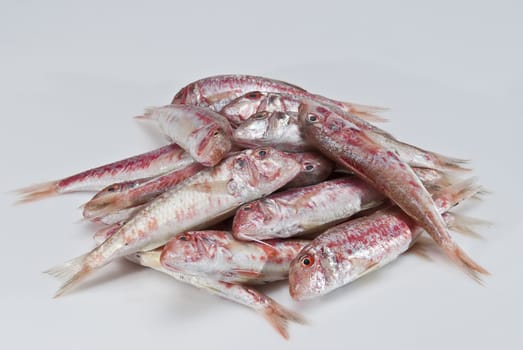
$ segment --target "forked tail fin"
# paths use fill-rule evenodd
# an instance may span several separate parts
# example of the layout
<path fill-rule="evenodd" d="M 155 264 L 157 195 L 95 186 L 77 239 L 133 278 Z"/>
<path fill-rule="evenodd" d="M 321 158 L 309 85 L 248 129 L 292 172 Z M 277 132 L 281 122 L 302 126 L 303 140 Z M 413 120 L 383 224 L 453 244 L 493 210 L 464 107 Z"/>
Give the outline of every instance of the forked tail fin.
<path fill-rule="evenodd" d="M 467 171 L 471 171 L 471 168 L 466 167 L 466 164 L 469 163 L 469 160 L 452 157 L 446 156 L 438 153 L 432 152 L 427 151 L 427 153 L 434 157 L 441 170 L 454 171 L 462 172 Z"/>
<path fill-rule="evenodd" d="M 444 212 L 466 199 L 470 198 L 482 192 L 483 188 L 477 183 L 475 178 L 471 178 L 443 189 L 441 191 L 434 195 L 434 201 L 440 213 Z M 477 282 L 482 284 L 481 275 L 489 275 L 490 273 L 484 268 L 477 263 L 462 250 L 447 232 L 447 236 L 439 239 L 443 240 L 437 243 L 443 248 L 446 255 L 465 271 L 465 272 Z"/>
<path fill-rule="evenodd" d="M 487 227 L 493 224 L 490 222 L 485 220 L 474 218 L 469 217 L 455 213 L 448 212 L 443 215 L 446 222 L 450 230 L 473 238 L 480 239 L 484 238 L 474 228 L 482 226 Z"/>
<path fill-rule="evenodd" d="M 439 212 L 443 213 L 467 199 L 481 195 L 484 191 L 483 187 L 477 183 L 477 179 L 473 177 L 443 188 L 438 191 L 434 193 L 433 198 Z"/>
<path fill-rule="evenodd" d="M 451 212 L 447 212 L 442 215 L 448 228 L 453 231 L 477 239 L 484 239 L 480 234 L 476 232 L 475 228 L 479 226 L 491 226 L 490 222 L 479 219 L 469 217 Z M 434 249 L 438 249 L 434 241 L 421 235 L 413 244 L 409 251 L 418 255 L 427 260 L 431 260 L 431 258 L 427 251 Z"/>
<path fill-rule="evenodd" d="M 387 122 L 389 119 L 379 116 L 378 113 L 388 110 L 387 108 L 353 103 L 349 102 L 341 102 L 347 108 L 348 112 L 369 122 Z"/>
<path fill-rule="evenodd" d="M 52 268 L 44 272 L 64 282 L 62 285 L 54 295 L 54 299 L 62 295 L 69 290 L 75 286 L 93 270 L 87 263 L 86 259 L 89 253 L 87 253 L 71 260 L 61 265 Z"/>
<path fill-rule="evenodd" d="M 58 189 L 57 191 L 59 181 L 52 181 L 48 182 L 42 183 L 15 190 L 19 198 L 14 204 L 20 204 L 27 203 L 51 197 L 55 196 L 59 194 Z"/>
<path fill-rule="evenodd" d="M 306 320 L 302 316 L 295 312 L 289 310 L 284 307 L 271 298 L 266 297 L 268 302 L 267 306 L 260 311 L 263 316 L 280 335 L 286 339 L 289 339 L 288 326 L 289 321 L 295 322 L 301 324 L 307 324 Z"/>
<path fill-rule="evenodd" d="M 453 256 L 455 257 L 453 260 L 464 269 L 464 270 L 473 280 L 482 285 L 484 284 L 482 279 L 482 275 L 489 275 L 491 273 L 477 263 L 462 250 L 459 246 L 455 245 L 454 252 Z"/>
<path fill-rule="evenodd" d="M 396 139 L 389 134 L 375 131 L 369 132 L 365 133 L 376 143 L 382 147 L 395 151 L 401 160 L 413 167 L 429 168 L 447 172 L 449 171 L 460 172 L 470 171 L 471 169 L 466 167 L 468 160 L 445 156 L 435 152 L 429 151 Z"/>

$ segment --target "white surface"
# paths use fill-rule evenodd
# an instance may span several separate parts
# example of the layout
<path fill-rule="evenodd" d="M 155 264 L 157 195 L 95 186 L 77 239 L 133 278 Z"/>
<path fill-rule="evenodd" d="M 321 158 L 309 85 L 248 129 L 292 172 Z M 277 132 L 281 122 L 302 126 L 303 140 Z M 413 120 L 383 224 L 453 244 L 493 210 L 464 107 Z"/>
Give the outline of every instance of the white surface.
<path fill-rule="evenodd" d="M 290 5 L 278 1 L 248 2 L 173 2 L 90 1 L 75 5 L 70 2 L 2 1 L 0 16 L 0 94 L 2 103 L 1 154 L 3 166 L 1 186 L 2 237 L 0 318 L 3 348 L 87 349 L 98 348 L 215 348 L 247 346 L 254 348 L 307 348 L 488 349 L 520 349 L 523 282 L 521 256 L 523 220 L 520 212 L 523 90 L 522 2 L 437 1 L 428 6 L 416 1 L 369 2 L 365 5 L 323 1 Z M 481 202 L 467 204 L 462 212 L 496 222 L 493 228 L 481 230 L 486 239 L 481 241 L 457 237 L 466 250 L 493 273 L 481 288 L 439 255 L 431 263 L 409 254 L 380 271 L 317 301 L 300 304 L 291 301 L 284 284 L 264 289 L 277 300 L 305 315 L 312 323 L 308 326 L 290 325 L 291 341 L 284 342 L 261 317 L 244 308 L 178 283 L 158 273 L 123 262 L 114 263 L 81 288 L 58 300 L 50 299 L 59 282 L 40 272 L 90 249 L 92 226 L 78 222 L 81 213 L 76 208 L 89 198 L 85 195 L 71 195 L 22 206 L 12 206 L 15 196 L 7 191 L 38 182 L 53 179 L 151 149 L 163 142 L 131 119 L 147 106 L 167 104 L 179 88 L 196 79 L 220 73 L 249 73 L 283 79 L 330 97 L 390 107 L 390 123 L 383 126 L 403 140 L 444 153 L 473 160 L 474 174 L 494 193 Z"/>

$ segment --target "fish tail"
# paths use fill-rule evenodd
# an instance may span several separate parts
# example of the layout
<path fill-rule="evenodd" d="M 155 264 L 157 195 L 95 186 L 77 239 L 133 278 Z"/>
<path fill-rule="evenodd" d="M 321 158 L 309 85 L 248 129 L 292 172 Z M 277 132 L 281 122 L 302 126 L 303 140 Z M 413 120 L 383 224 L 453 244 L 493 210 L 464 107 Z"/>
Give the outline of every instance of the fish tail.
<path fill-rule="evenodd" d="M 467 172 L 472 169 L 465 166 L 469 161 L 469 160 L 446 156 L 433 152 L 425 151 L 429 155 L 433 157 L 436 164 L 439 168 L 439 170 L 451 171 L 460 172 Z"/>
<path fill-rule="evenodd" d="M 479 239 L 483 239 L 483 237 L 477 232 L 475 228 L 483 226 L 490 226 L 493 224 L 490 222 L 485 220 L 469 217 L 455 213 L 447 212 L 443 216 L 447 224 L 449 229 L 458 233 Z"/>
<path fill-rule="evenodd" d="M 439 212 L 442 213 L 447 211 L 451 208 L 457 205 L 463 201 L 481 194 L 483 190 L 483 187 L 477 183 L 477 178 L 473 177 L 443 188 L 435 194 L 433 197 Z"/>
<path fill-rule="evenodd" d="M 433 169 L 446 172 L 450 171 L 455 172 L 464 172 L 472 170 L 464 165 L 470 161 L 463 159 L 446 156 L 438 153 L 432 152 L 398 140 L 386 133 L 373 131 L 368 131 L 365 133 L 372 141 L 372 142 L 384 148 L 395 151 L 401 160 L 413 167 L 417 167 Z"/>
<path fill-rule="evenodd" d="M 462 250 L 459 246 L 455 245 L 453 251 L 453 255 L 454 261 L 460 265 L 464 270 L 473 280 L 482 285 L 483 285 L 482 275 L 491 275 L 488 271 L 477 263 Z"/>
<path fill-rule="evenodd" d="M 482 186 L 481 188 L 472 198 L 479 200 L 482 200 L 484 196 L 491 195 L 492 193 L 492 191 Z"/>
<path fill-rule="evenodd" d="M 372 122 L 387 122 L 389 119 L 379 116 L 378 113 L 388 110 L 387 108 L 375 106 L 372 106 L 347 102 L 342 102 L 345 108 L 347 108 L 348 112 L 367 121 Z"/>
<path fill-rule="evenodd" d="M 268 301 L 268 305 L 260 311 L 263 316 L 280 335 L 286 339 L 289 339 L 288 326 L 289 321 L 295 322 L 301 324 L 305 324 L 307 323 L 304 317 L 297 313 L 287 309 L 277 302 L 271 298 L 267 297 Z"/>
<path fill-rule="evenodd" d="M 440 225 L 435 221 L 431 224 L 424 227 L 425 229 L 442 249 L 446 255 L 469 275 L 472 279 L 480 284 L 484 284 L 481 278 L 481 275 L 489 275 L 490 273 L 484 268 L 477 263 L 462 250 L 449 233 L 447 228 L 441 216 L 439 220 L 443 221 L 443 225 Z"/>
<path fill-rule="evenodd" d="M 482 284 L 481 275 L 489 275 L 489 272 L 477 263 L 463 251 L 450 235 L 443 217 L 436 214 L 429 219 L 430 223 L 426 221 L 425 229 L 432 237 L 436 242 L 444 251 L 446 255 L 466 272 L 471 277 L 477 282 Z M 478 185 L 475 178 L 470 178 L 446 188 L 434 195 L 434 201 L 439 212 L 442 213 L 461 202 L 475 195 L 482 190 L 482 186 Z"/>
<path fill-rule="evenodd" d="M 59 194 L 58 187 L 59 181 L 52 181 L 38 184 L 19 189 L 15 191 L 20 197 L 14 204 L 20 204 L 27 203 L 51 197 L 55 196 Z"/>
<path fill-rule="evenodd" d="M 92 267 L 87 263 L 87 258 L 90 253 L 87 253 L 71 260 L 61 265 L 52 268 L 44 272 L 64 282 L 54 295 L 54 299 L 62 295 L 69 290 L 75 286 L 92 271 Z"/>
<path fill-rule="evenodd" d="M 460 234 L 466 235 L 473 238 L 479 239 L 483 239 L 483 236 L 476 232 L 475 228 L 481 226 L 489 226 L 493 224 L 488 221 L 470 217 L 451 212 L 445 212 L 442 216 L 449 229 Z M 409 251 L 410 252 L 414 253 L 427 260 L 432 260 L 427 253 L 427 249 L 436 247 L 433 241 L 428 239 L 428 237 L 420 236 L 413 244 Z"/>
<path fill-rule="evenodd" d="M 432 257 L 429 254 L 429 250 L 433 248 L 435 246 L 434 245 L 433 241 L 429 240 L 430 239 L 424 237 L 420 237 L 415 241 L 409 249 L 408 252 L 416 255 L 428 261 L 432 261 Z"/>
<path fill-rule="evenodd" d="M 434 169 L 426 168 L 418 168 L 414 167 L 412 168 L 426 189 L 431 193 L 435 193 L 439 192 L 443 189 L 453 185 L 463 180 L 455 175 L 448 172 Z M 427 176 L 425 176 L 424 171 L 426 170 Z"/>
<path fill-rule="evenodd" d="M 157 112 L 159 108 L 157 107 L 148 107 L 144 109 L 144 111 L 143 115 L 136 116 L 133 118 L 140 120 L 151 120 L 155 119 L 155 115 Z"/>
<path fill-rule="evenodd" d="M 436 185 L 440 187 L 441 188 L 452 186 L 458 183 L 462 180 L 458 176 L 445 172 L 441 171 L 437 171 L 440 173 L 441 177 L 436 181 Z"/>
<path fill-rule="evenodd" d="M 452 157 L 445 156 L 437 153 L 433 153 L 437 158 L 440 163 L 445 169 L 453 171 L 471 171 L 472 169 L 468 167 L 465 167 L 465 164 L 469 163 L 469 160 Z"/>
<path fill-rule="evenodd" d="M 467 162 L 469 164 L 469 160 L 453 157 L 446 156 L 435 152 L 430 151 L 402 142 L 391 140 L 393 144 L 392 148 L 396 147 L 400 150 L 414 155 L 417 160 L 425 164 L 423 165 L 440 171 L 465 172 L 471 171 L 471 168 L 466 167 Z"/>

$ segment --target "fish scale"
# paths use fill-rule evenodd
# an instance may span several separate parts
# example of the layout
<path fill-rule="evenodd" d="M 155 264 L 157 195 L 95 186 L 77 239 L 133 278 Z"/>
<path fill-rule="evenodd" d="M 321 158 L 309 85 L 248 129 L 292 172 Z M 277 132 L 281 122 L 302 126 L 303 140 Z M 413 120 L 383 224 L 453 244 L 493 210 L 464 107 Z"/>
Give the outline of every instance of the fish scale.
<path fill-rule="evenodd" d="M 271 146 L 286 151 L 301 152 L 315 148 L 312 140 L 303 134 L 297 111 L 281 111 L 270 108 L 265 111 L 258 112 L 252 115 L 247 119 L 242 121 L 234 131 L 232 136 L 235 144 L 246 147 Z M 354 124 L 356 118 L 338 109 L 339 113 L 346 119 L 345 123 L 351 123 L 351 128 L 373 131 L 365 135 L 370 137 L 377 143 L 389 149 L 397 154 L 401 160 L 414 167 L 432 169 L 443 171 L 464 171 L 468 169 L 463 167 L 464 160 L 448 157 L 396 140 L 389 135 L 375 128 Z M 345 127 L 343 121 L 332 121 L 329 127 L 340 130 Z M 324 107 L 323 113 L 330 113 Z"/>
<path fill-rule="evenodd" d="M 131 181 L 156 176 L 172 170 L 178 169 L 187 165 L 194 161 L 182 148 L 175 144 L 171 144 L 152 151 L 111 163 L 95 168 L 58 180 L 35 185 L 24 188 L 17 191 L 21 197 L 17 203 L 23 203 L 43 199 L 61 194 L 84 191 L 98 191 L 116 182 Z"/>
<path fill-rule="evenodd" d="M 377 206 L 385 200 L 384 196 L 362 181 L 354 177 L 346 177 L 327 181 L 315 185 L 284 191 L 249 203 L 239 208 L 233 220 L 232 233 L 236 238 L 244 240 L 261 240 L 275 238 L 284 238 L 317 232 L 342 220 L 346 219 L 360 211 Z"/>
<path fill-rule="evenodd" d="M 488 272 L 465 253 L 452 238 L 430 195 L 412 169 L 408 164 L 400 159 L 396 153 L 384 144 L 376 142 L 371 135 L 387 136 L 377 128 L 369 129 L 361 128 L 356 116 L 348 119 L 346 115 L 335 109 L 330 109 L 323 105 L 311 101 L 310 103 L 301 105 L 299 115 L 304 134 L 308 137 L 322 153 L 335 161 L 341 166 L 352 171 L 388 197 L 427 231 L 448 257 L 465 271 L 470 276 L 476 279 L 479 274 L 488 274 Z"/>
<path fill-rule="evenodd" d="M 194 160 L 206 166 L 215 166 L 231 150 L 231 136 L 232 130 L 230 125 L 226 118 L 210 109 L 191 105 L 172 104 L 166 106 L 150 108 L 146 109 L 144 115 L 136 118 L 154 121 L 159 127 L 170 139 L 188 152 Z"/>
<path fill-rule="evenodd" d="M 473 181 L 457 182 L 454 171 L 466 171 L 463 160 L 444 156 L 403 142 L 369 122 L 384 120 L 376 115 L 382 108 L 333 100 L 280 80 L 248 75 L 220 75 L 194 81 L 178 91 L 170 105 L 147 109 L 141 119 L 150 119 L 157 123 L 172 144 L 153 151 L 85 171 L 63 179 L 21 189 L 19 202 L 27 202 L 74 191 L 100 191 L 84 207 L 84 215 L 97 222 L 108 224 L 94 234 L 100 246 L 47 272 L 64 281 L 55 297 L 78 285 L 85 277 L 120 257 L 165 273 L 176 279 L 247 306 L 263 315 L 280 334 L 287 338 L 287 321 L 303 322 L 302 318 L 255 289 L 243 285 L 269 282 L 289 278 L 289 292 L 294 299 L 301 300 L 325 294 L 387 264 L 411 247 L 425 228 L 444 252 L 477 281 L 488 272 L 466 255 L 448 233 L 447 228 L 474 235 L 470 227 L 480 221 L 442 212 L 481 190 Z M 312 241 L 287 238 L 299 234 L 316 235 Z M 371 208 L 354 220 L 343 222 L 353 214 Z M 388 196 L 395 204 L 384 205 L 375 210 Z M 272 195 L 276 190 L 294 188 Z M 433 199 L 428 191 L 438 193 Z M 343 181 L 353 183 L 344 187 Z"/>
<path fill-rule="evenodd" d="M 148 202 L 166 191 L 171 189 L 179 183 L 201 171 L 204 167 L 196 161 L 184 167 L 146 181 L 134 183 L 113 184 L 112 187 L 119 189 L 111 191 L 103 190 L 92 198 L 91 200 L 84 205 L 83 214 L 84 218 L 95 220 L 124 209 L 135 207 Z"/>
<path fill-rule="evenodd" d="M 391 207 L 377 211 L 370 215 L 345 222 L 327 230 L 311 241 L 291 263 L 289 274 L 289 290 L 292 297 L 297 300 L 309 299 L 326 294 L 351 282 L 358 278 L 387 264 L 394 260 L 412 246 L 423 231 L 422 227 L 397 207 Z M 475 184 L 473 180 L 468 180 L 448 187 L 435 194 L 435 201 L 439 212 L 443 213 L 463 200 L 471 197 L 481 191 L 481 187 Z M 446 222 L 452 223 L 453 216 L 444 215 Z"/>
<path fill-rule="evenodd" d="M 162 252 L 161 261 L 165 268 L 194 275 L 202 276 L 230 283 L 239 283 L 258 284 L 287 279 L 289 264 L 301 250 L 310 240 L 272 240 L 264 242 L 242 242 L 235 239 L 229 231 L 206 231 L 192 231 L 186 232 L 174 238 L 166 244 Z"/>
<path fill-rule="evenodd" d="M 222 111 L 224 107 L 233 100 L 251 92 L 266 92 L 287 94 L 295 98 L 299 97 L 313 99 L 324 103 L 328 103 L 336 105 L 351 113 L 374 120 L 382 118 L 377 117 L 375 113 L 383 110 L 382 108 L 332 100 L 322 96 L 308 92 L 304 89 L 295 85 L 278 80 L 258 76 L 244 75 L 219 75 L 206 78 L 190 83 L 176 94 L 171 103 L 176 104 L 186 104 L 207 107 L 215 111 Z"/>
<path fill-rule="evenodd" d="M 288 330 L 288 322 L 295 322 L 300 324 L 304 324 L 305 320 L 301 315 L 286 308 L 266 295 L 251 287 L 228 283 L 209 278 L 177 272 L 163 267 L 160 260 L 162 248 L 144 252 L 140 252 L 127 256 L 126 259 L 134 263 L 163 273 L 182 283 L 189 284 L 193 286 L 236 303 L 243 305 L 253 310 L 263 316 L 280 335 L 286 339 L 289 337 Z M 115 232 L 110 230 L 100 231 L 94 238 L 96 243 L 101 244 Z"/>
<path fill-rule="evenodd" d="M 216 167 L 204 170 L 156 198 L 137 213 L 101 245 L 86 254 L 48 271 L 50 274 L 66 281 L 56 294 L 57 297 L 75 285 L 86 276 L 117 258 L 139 251 L 153 249 L 162 245 L 177 234 L 192 229 L 200 229 L 232 215 L 237 207 L 244 203 L 271 193 L 284 185 L 299 173 L 301 164 L 291 155 L 268 147 L 254 150 L 247 150 L 231 156 L 223 161 Z"/>
<path fill-rule="evenodd" d="M 336 106 L 365 120 L 375 122 L 382 122 L 386 120 L 375 113 L 382 111 L 382 108 L 362 105 L 358 105 L 351 103 L 332 100 L 319 95 L 307 93 L 296 94 L 277 92 L 251 91 L 233 100 L 226 105 L 222 107 L 220 113 L 226 117 L 233 125 L 239 125 L 251 118 L 252 115 L 265 112 L 271 113 L 275 112 L 288 113 L 297 113 L 300 105 L 308 100 L 313 100 L 330 105 Z"/>

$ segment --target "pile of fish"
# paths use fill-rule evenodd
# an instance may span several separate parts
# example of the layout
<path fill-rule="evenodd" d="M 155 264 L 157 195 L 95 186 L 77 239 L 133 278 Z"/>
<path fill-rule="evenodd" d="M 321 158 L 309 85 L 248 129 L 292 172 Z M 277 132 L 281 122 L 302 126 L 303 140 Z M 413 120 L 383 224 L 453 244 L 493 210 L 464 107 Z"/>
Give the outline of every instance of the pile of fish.
<path fill-rule="evenodd" d="M 463 160 L 447 157 L 402 142 L 370 122 L 380 122 L 380 108 L 333 100 L 281 81 L 261 77 L 241 75 L 223 75 L 201 79 L 181 89 L 169 105 L 147 109 L 138 119 L 156 125 L 170 142 L 164 147 L 58 180 L 21 189 L 19 202 L 28 202 L 70 192 L 91 191 L 97 193 L 83 207 L 83 216 L 101 227 L 94 235 L 96 248 L 47 272 L 65 282 L 55 295 L 60 296 L 97 270 L 119 258 L 127 259 L 251 308 L 263 315 L 282 336 L 288 338 L 287 321 L 304 323 L 303 317 L 256 290 L 254 286 L 288 278 L 290 294 L 295 301 L 319 297 L 391 262 L 414 245 L 421 234 L 425 231 L 450 259 L 477 281 L 488 272 L 467 255 L 452 238 L 448 231 L 470 232 L 475 220 L 448 212 L 456 204 L 482 193 L 482 188 L 472 179 L 460 179 L 459 172 L 467 171 Z"/>

